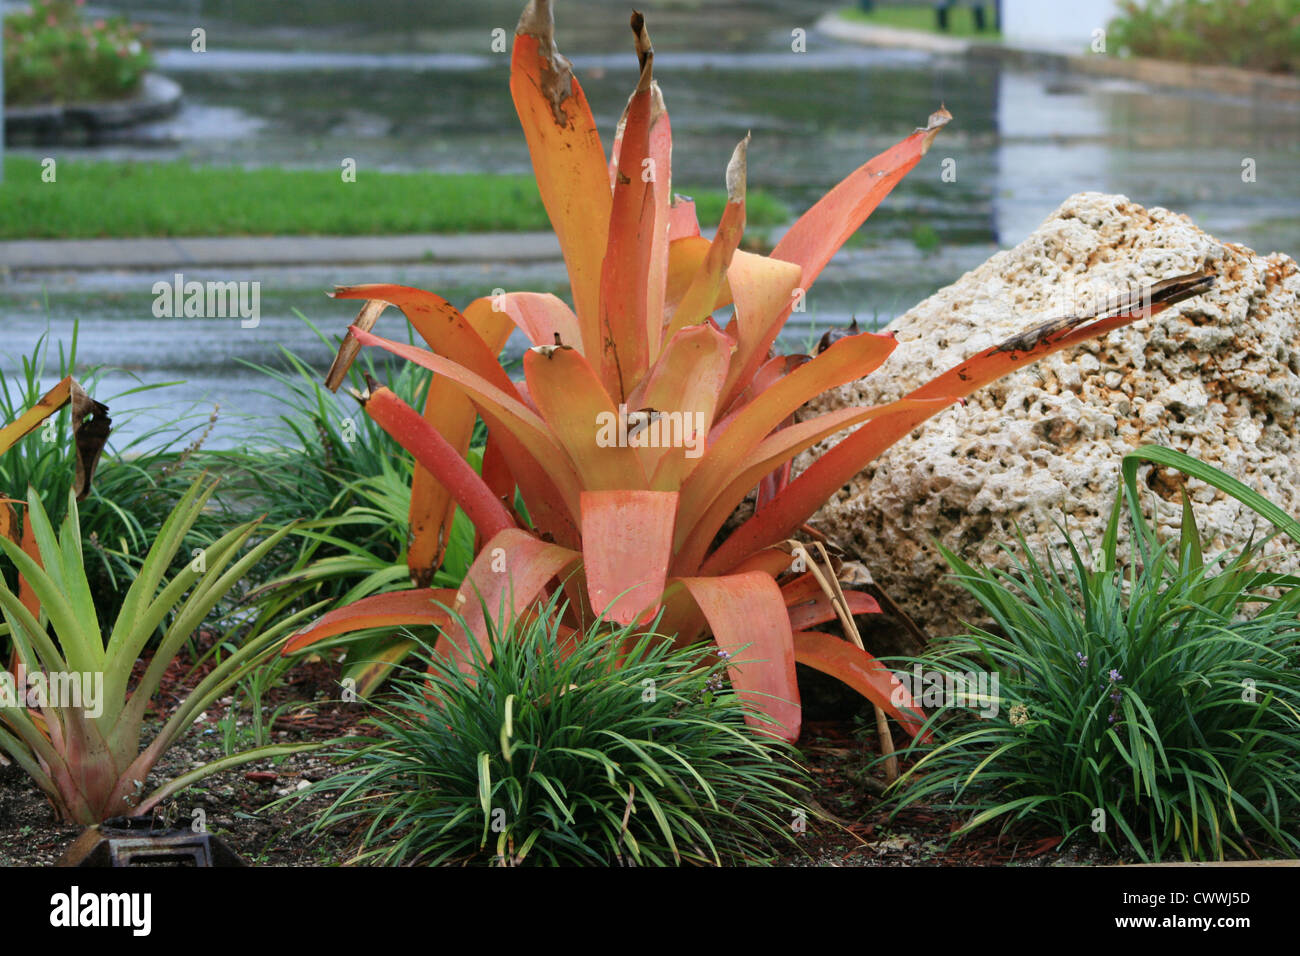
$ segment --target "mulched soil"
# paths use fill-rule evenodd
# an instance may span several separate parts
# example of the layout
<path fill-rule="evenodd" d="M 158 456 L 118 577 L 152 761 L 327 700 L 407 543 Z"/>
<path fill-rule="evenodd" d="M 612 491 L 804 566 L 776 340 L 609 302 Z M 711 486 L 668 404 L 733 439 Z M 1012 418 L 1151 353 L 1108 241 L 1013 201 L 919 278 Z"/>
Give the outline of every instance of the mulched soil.
<path fill-rule="evenodd" d="M 882 771 L 871 764 L 879 748 L 874 727 L 860 717 L 808 721 L 799 746 L 814 780 L 814 815 L 783 863 L 790 866 L 1023 865 L 1100 864 L 1119 861 L 1077 843 L 1060 850 L 1060 835 L 1026 828 L 1002 833 L 994 829 L 955 841 L 948 838 L 961 822 L 950 814 L 924 809 L 906 810 L 891 820 L 878 794 L 884 783 Z M 187 827 L 201 809 L 209 830 L 253 865 L 316 866 L 347 862 L 354 848 L 349 834 L 304 832 L 330 799 L 324 796 L 295 797 L 298 791 L 332 773 L 329 758 L 310 753 L 246 765 L 208 778 L 165 802 L 154 815 L 158 821 Z M 360 705 L 337 702 L 339 665 L 335 659 L 319 657 L 297 663 L 267 695 L 266 713 L 278 713 L 271 728 L 273 742 L 320 741 L 354 735 L 365 712 Z M 0 866 L 48 865 L 56 862 L 82 829 L 58 822 L 48 802 L 17 766 L 0 767 Z M 189 733 L 164 756 L 147 787 L 223 756 L 223 718 L 232 702 L 228 697 L 202 715 Z M 152 706 L 154 730 L 211 667 L 210 663 L 196 670 L 174 661 Z M 248 714 L 241 710 L 234 730 L 241 748 L 252 745 Z"/>
<path fill-rule="evenodd" d="M 254 762 L 207 778 L 163 803 L 154 814 L 157 822 L 188 827 L 202 809 L 208 830 L 251 864 L 295 866 L 333 865 L 349 857 L 346 835 L 315 836 L 300 832 L 328 802 L 328 797 L 294 798 L 270 811 L 264 808 L 333 773 L 329 759 L 310 752 L 273 760 Z M 293 666 L 280 684 L 268 691 L 264 712 L 276 715 L 267 743 L 322 741 L 354 734 L 364 714 L 359 705 L 338 702 L 338 662 L 314 657 Z M 82 829 L 60 823 L 48 801 L 17 766 L 0 767 L 0 866 L 48 865 L 56 862 Z M 229 696 L 200 716 L 189 732 L 165 754 L 148 781 L 147 792 L 169 778 L 224 756 L 222 720 L 233 702 Z M 146 738 L 161 726 L 161 721 L 214 666 L 210 661 L 194 671 L 178 658 L 167 670 L 160 691 L 151 702 Z M 240 710 L 234 729 L 241 750 L 254 745 L 247 708 Z M 144 663 L 138 663 L 134 677 L 143 673 Z"/>
<path fill-rule="evenodd" d="M 879 754 L 879 737 L 861 717 L 805 722 L 799 746 L 814 781 L 813 806 L 824 814 L 822 820 L 810 819 L 796 851 L 782 861 L 791 866 L 898 866 L 1099 865 L 1121 862 L 1120 858 L 1076 842 L 1061 848 L 1061 834 L 1030 827 L 1013 828 L 1003 833 L 1000 827 L 988 827 L 959 839 L 950 838 L 963 821 L 951 813 L 920 808 L 903 810 L 892 818 L 878 794 L 885 785 L 884 770 L 874 763 Z"/>

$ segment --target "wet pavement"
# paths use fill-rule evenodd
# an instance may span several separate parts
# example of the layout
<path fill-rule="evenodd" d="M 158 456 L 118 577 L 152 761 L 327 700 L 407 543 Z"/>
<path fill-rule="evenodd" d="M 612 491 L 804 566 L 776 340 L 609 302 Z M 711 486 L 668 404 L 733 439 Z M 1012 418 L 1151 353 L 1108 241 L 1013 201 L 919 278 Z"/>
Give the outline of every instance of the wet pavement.
<path fill-rule="evenodd" d="M 1300 252 L 1300 110 L 1198 95 L 1158 93 L 1131 82 L 1013 70 L 952 56 L 848 46 L 810 30 L 815 18 L 835 4 L 803 2 L 677 2 L 649 6 L 657 73 L 674 123 L 674 187 L 683 192 L 718 186 L 735 141 L 752 130 L 749 179 L 801 211 L 858 164 L 902 138 L 942 102 L 956 117 L 918 168 L 894 192 L 817 283 L 786 341 L 795 348 L 852 316 L 883 323 L 1031 231 L 1068 195 L 1085 189 L 1124 193 L 1142 205 L 1173 207 L 1218 237 L 1265 251 Z M 187 102 L 178 116 L 92 149 L 58 149 L 53 155 L 336 168 L 344 156 L 366 168 L 528 172 L 528 157 L 507 89 L 508 56 L 492 52 L 493 30 L 513 31 L 517 1 L 431 4 L 386 0 L 368 3 L 135 0 L 126 4 L 152 24 L 162 70 L 184 84 Z M 148 381 L 186 379 L 185 396 L 251 414 L 274 413 L 275 402 L 254 390 L 273 387 L 237 361 L 275 362 L 283 345 L 325 368 L 329 354 L 297 312 L 332 332 L 342 332 L 355 310 L 323 296 L 334 284 L 368 281 L 419 284 L 460 303 L 499 288 L 566 292 L 563 270 L 556 261 L 513 261 L 499 254 L 476 261 L 287 265 L 269 261 L 207 267 L 201 258 L 184 270 L 187 279 L 260 282 L 261 322 L 251 330 L 230 319 L 155 318 L 153 284 L 172 279 L 175 268 L 0 270 L 0 311 L 9 334 L 0 367 L 9 372 L 45 331 L 65 340 L 79 318 L 84 360 L 125 368 Z M 607 141 L 636 72 L 622 9 L 593 0 L 558 3 L 561 48 L 572 57 Z M 195 25 L 207 30 L 208 53 L 195 54 L 185 45 Z M 233 423 L 217 431 L 218 444 L 239 440 Z M 805 53 L 792 50 L 797 29 L 808 29 Z M 1255 182 L 1241 179 L 1246 159 L 1254 160 Z M 107 392 L 132 380 L 125 373 L 106 382 Z"/>

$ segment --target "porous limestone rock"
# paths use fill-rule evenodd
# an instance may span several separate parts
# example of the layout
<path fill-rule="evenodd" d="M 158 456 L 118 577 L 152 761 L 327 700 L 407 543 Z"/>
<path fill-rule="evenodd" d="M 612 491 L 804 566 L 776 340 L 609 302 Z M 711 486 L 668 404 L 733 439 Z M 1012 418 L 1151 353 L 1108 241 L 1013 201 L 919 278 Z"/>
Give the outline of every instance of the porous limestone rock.
<path fill-rule="evenodd" d="M 1163 444 L 1203 459 L 1259 491 L 1291 514 L 1300 515 L 1300 268 L 1281 253 L 1265 256 L 1204 234 L 1186 217 L 1161 208 L 1145 209 L 1123 196 L 1084 192 L 1068 199 L 1036 232 L 890 323 L 900 344 L 883 367 L 869 377 L 825 394 L 808 411 L 893 400 L 975 353 L 1048 319 L 1081 312 L 1090 302 L 1208 266 L 1220 275 L 1214 289 L 1159 314 L 1023 368 L 928 421 L 864 470 L 816 515 L 811 523 L 863 560 L 892 597 L 932 634 L 952 633 L 962 620 L 983 621 L 978 605 L 945 576 L 949 570 L 930 541 L 933 536 L 969 560 L 1005 567 L 1010 563 L 998 542 L 1014 544 L 1017 523 L 1035 554 L 1062 547 L 1057 521 L 1099 543 L 1118 487 L 1122 455 L 1143 444 Z M 1235 546 L 1272 529 L 1256 514 L 1195 479 L 1187 483 L 1209 554 Z M 1143 466 L 1142 481 L 1156 493 L 1161 531 L 1176 536 L 1180 513 L 1177 472 Z M 1300 562 L 1285 557 L 1273 567 L 1295 569 Z M 1270 551 L 1286 551 L 1284 537 Z"/>

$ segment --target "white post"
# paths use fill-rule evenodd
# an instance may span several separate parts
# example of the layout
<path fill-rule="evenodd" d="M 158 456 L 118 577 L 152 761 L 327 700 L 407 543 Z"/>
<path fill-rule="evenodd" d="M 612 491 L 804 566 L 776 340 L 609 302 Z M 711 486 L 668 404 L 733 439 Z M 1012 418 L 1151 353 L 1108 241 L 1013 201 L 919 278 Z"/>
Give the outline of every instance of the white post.
<path fill-rule="evenodd" d="M 3 183 L 4 173 L 4 128 L 5 124 L 4 113 L 3 48 L 3 4 L 0 4 L 0 183 Z"/>
<path fill-rule="evenodd" d="M 1081 53 L 1088 49 L 1094 30 L 1106 28 L 1109 21 L 1119 14 L 1118 0 L 1072 0 L 1068 3 L 1046 3 L 1041 0 L 1003 0 L 1001 29 L 1004 38 L 1011 43 Z"/>

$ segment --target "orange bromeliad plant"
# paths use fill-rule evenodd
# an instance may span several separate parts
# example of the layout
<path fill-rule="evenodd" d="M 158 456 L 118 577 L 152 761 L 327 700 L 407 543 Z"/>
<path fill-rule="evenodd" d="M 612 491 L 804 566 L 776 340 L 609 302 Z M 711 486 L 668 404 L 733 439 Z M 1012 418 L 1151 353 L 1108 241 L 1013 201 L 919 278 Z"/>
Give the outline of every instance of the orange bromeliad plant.
<path fill-rule="evenodd" d="M 876 456 L 938 411 L 1016 368 L 1165 308 L 1207 287 L 1209 276 L 1178 277 L 1149 290 L 1149 302 L 1045 325 L 971 358 L 898 401 L 879 406 L 846 408 L 793 424 L 792 415 L 821 392 L 867 376 L 897 347 L 889 334 L 846 334 L 815 356 L 772 356 L 773 343 L 794 306 L 837 250 L 923 155 L 950 116 L 946 111 L 845 178 L 791 227 L 768 257 L 738 249 L 745 224 L 746 137 L 727 167 L 728 202 L 713 239 L 702 238 L 692 202 L 671 195 L 671 134 L 643 17 L 631 18 L 641 70 L 607 159 L 582 87 L 555 46 L 550 0 L 531 0 L 516 29 L 510 84 L 541 194 L 561 246 L 571 282 L 572 308 L 556 296 L 519 292 L 474 301 L 461 312 L 431 292 L 391 285 L 341 287 L 335 296 L 366 300 L 328 379 L 336 389 L 361 346 L 374 344 L 435 372 L 421 414 L 380 385 L 360 397 L 368 414 L 415 456 L 409 556 L 415 590 L 376 595 L 330 613 L 288 642 L 286 654 L 331 636 L 366 628 L 432 624 L 443 628 L 438 650 L 469 660 L 468 641 L 484 646 L 490 613 L 525 614 L 557 586 L 568 596 L 566 624 L 578 633 L 599 614 L 623 624 L 662 617 L 660 628 L 683 644 L 710 638 L 729 655 L 732 685 L 794 740 L 801 726 L 796 661 L 847 682 L 915 734 L 921 723 L 896 679 L 862 648 L 815 628 L 842 615 L 879 611 L 870 595 L 848 592 L 838 610 L 811 570 L 793 570 L 789 537 L 839 488 Z M 459 591 L 427 588 L 457 505 L 471 518 L 479 537 L 478 555 Z M 378 337 L 370 331 L 387 304 L 399 308 L 429 346 L 426 350 Z M 496 357 L 516 327 L 534 343 L 523 359 L 524 381 L 512 381 Z M 789 462 L 820 441 L 856 425 L 856 430 L 791 482 Z M 464 460 L 477 416 L 489 430 L 481 477 Z M 728 518 L 761 483 L 756 513 L 721 542 L 716 541 Z M 723 327 L 712 314 L 728 306 L 735 311 Z M 517 490 L 527 514 L 514 509 Z"/>

